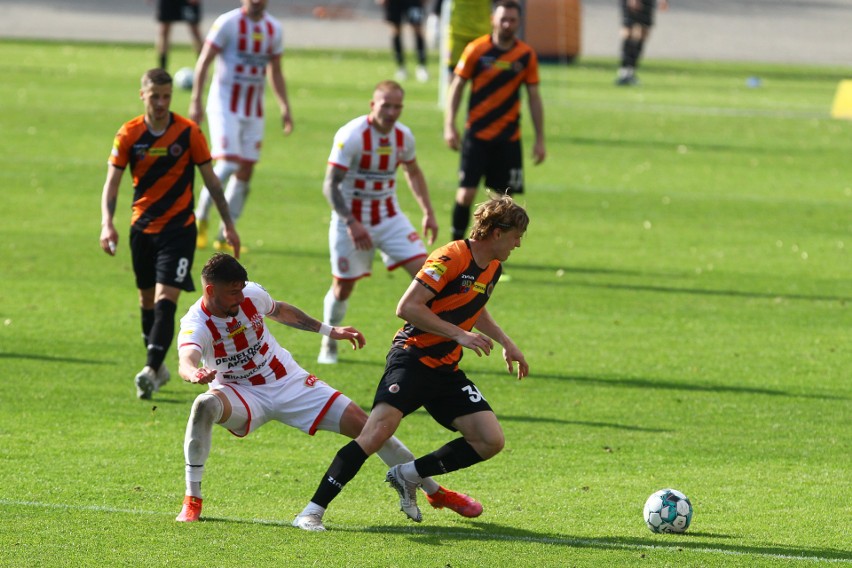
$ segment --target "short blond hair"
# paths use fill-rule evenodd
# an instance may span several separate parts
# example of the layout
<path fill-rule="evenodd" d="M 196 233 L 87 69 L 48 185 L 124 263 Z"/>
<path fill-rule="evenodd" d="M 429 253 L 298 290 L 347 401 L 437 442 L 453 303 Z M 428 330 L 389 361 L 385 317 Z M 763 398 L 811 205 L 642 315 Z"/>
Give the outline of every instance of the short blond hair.
<path fill-rule="evenodd" d="M 526 232 L 529 222 L 528 213 L 508 195 L 489 193 L 489 200 L 478 205 L 473 215 L 475 221 L 469 236 L 473 240 L 484 240 L 491 236 L 494 230 L 498 228 L 503 230 L 516 229 L 522 234 Z"/>

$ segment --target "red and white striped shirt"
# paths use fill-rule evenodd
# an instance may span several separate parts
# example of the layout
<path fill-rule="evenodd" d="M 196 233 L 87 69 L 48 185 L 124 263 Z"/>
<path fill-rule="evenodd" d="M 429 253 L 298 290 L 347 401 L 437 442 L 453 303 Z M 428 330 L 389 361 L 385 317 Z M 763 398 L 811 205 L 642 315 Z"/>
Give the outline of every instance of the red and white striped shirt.
<path fill-rule="evenodd" d="M 235 317 L 222 318 L 212 315 L 206 307 L 203 298 L 194 303 L 180 322 L 180 331 L 178 335 L 178 351 L 188 348 L 200 351 L 205 366 L 218 370 L 217 378 L 211 383 L 211 387 L 229 383 L 252 385 L 266 384 L 290 376 L 297 376 L 304 372 L 287 350 L 280 346 L 265 324 L 264 316 L 274 309 L 275 302 L 266 290 L 257 283 L 248 281 L 243 291 L 245 297 Z"/>
<path fill-rule="evenodd" d="M 283 52 L 283 31 L 280 22 L 265 12 L 262 19 L 257 22 L 252 20 L 239 8 L 223 14 L 216 19 L 205 40 L 221 50 L 217 59 L 216 70 L 210 89 L 207 108 L 208 115 L 225 111 L 247 118 L 259 118 L 263 116 L 264 93 L 267 64 L 273 56 L 280 56 Z"/>
<path fill-rule="evenodd" d="M 338 130 L 327 163 L 348 171 L 341 184 L 341 191 L 352 214 L 367 227 L 378 225 L 382 220 L 394 216 L 400 212 L 396 191 L 396 171 L 400 163 L 409 163 L 415 160 L 415 140 L 409 128 L 397 121 L 390 133 L 384 134 L 375 129 L 368 120 L 368 114 L 351 121 Z"/>

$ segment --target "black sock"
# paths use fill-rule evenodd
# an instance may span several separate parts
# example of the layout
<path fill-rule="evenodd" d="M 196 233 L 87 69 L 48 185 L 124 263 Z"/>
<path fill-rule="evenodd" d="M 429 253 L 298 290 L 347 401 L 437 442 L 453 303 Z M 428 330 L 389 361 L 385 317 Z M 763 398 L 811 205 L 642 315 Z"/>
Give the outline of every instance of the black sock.
<path fill-rule="evenodd" d="M 639 53 L 641 49 L 641 41 L 637 41 L 630 39 L 626 41 L 626 46 L 625 57 L 623 61 L 623 66 L 630 68 L 636 68 Z"/>
<path fill-rule="evenodd" d="M 425 66 L 426 64 L 426 54 L 425 41 L 423 35 L 416 35 L 416 46 L 418 57 L 419 64 Z"/>
<path fill-rule="evenodd" d="M 154 308 L 154 322 L 149 335 L 147 358 L 147 365 L 156 371 L 162 364 L 169 346 L 170 346 L 174 335 L 174 318 L 176 310 L 176 305 L 169 300 L 164 299 L 157 302 Z"/>
<path fill-rule="evenodd" d="M 632 46 L 632 42 L 628 37 L 622 41 L 621 52 L 621 67 L 628 67 L 632 66 L 631 60 Z"/>
<path fill-rule="evenodd" d="M 141 308 L 142 337 L 146 349 L 149 341 L 151 330 L 154 324 L 155 317 L 154 310 Z"/>
<path fill-rule="evenodd" d="M 165 54 L 160 54 L 159 58 L 160 64 L 160 68 L 165 70 L 167 67 L 167 55 Z"/>
<path fill-rule="evenodd" d="M 314 503 L 322 507 L 327 508 L 330 502 L 339 494 L 342 489 L 357 473 L 368 457 L 361 447 L 353 440 L 339 450 L 329 467 L 311 500 Z"/>
<path fill-rule="evenodd" d="M 392 37 L 392 45 L 396 61 L 399 67 L 404 67 L 404 57 L 402 49 L 402 44 L 401 35 L 397 34 Z"/>
<path fill-rule="evenodd" d="M 633 67 L 638 68 L 639 61 L 644 47 L 644 40 L 636 40 L 634 47 Z"/>
<path fill-rule="evenodd" d="M 459 240 L 464 239 L 467 229 L 470 217 L 470 206 L 455 203 L 452 215 L 452 240 Z"/>
<path fill-rule="evenodd" d="M 420 476 L 424 478 L 448 473 L 471 466 L 484 460 L 476 452 L 464 438 L 459 438 L 452 441 L 435 451 L 414 461 L 415 468 Z"/>

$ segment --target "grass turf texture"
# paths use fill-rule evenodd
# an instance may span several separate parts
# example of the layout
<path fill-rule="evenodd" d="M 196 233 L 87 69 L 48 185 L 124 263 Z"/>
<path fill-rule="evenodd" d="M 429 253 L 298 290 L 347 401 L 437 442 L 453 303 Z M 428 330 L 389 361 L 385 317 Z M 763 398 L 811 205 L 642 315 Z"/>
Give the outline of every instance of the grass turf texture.
<path fill-rule="evenodd" d="M 98 250 L 99 200 L 112 136 L 123 121 L 142 112 L 137 79 L 155 58 L 149 46 L 1 42 L 5 72 L 0 87 L 0 177 L 7 220 L 0 225 L 0 545 L 2 566 L 42 565 L 569 566 L 639 565 L 779 566 L 852 561 L 850 455 L 852 223 L 852 124 L 828 118 L 834 88 L 849 69 L 648 61 L 639 88 L 615 88 L 613 61 L 595 60 L 541 70 L 548 134 L 548 161 L 526 171 L 531 229 L 506 266 L 512 281 L 499 286 L 489 309 L 525 352 L 533 372 L 523 383 L 506 374 L 498 352 L 480 360 L 469 352 L 462 363 L 492 403 L 506 431 L 507 447 L 496 459 L 438 480 L 481 499 L 486 512 L 474 521 L 424 506 L 424 524 L 408 523 L 383 480 L 385 465 L 372 458 L 326 513 L 327 534 L 307 534 L 289 527 L 345 439 L 325 433 L 315 438 L 272 424 L 241 441 L 216 428 L 205 480 L 204 523 L 175 524 L 183 492 L 183 435 L 190 404 L 199 390 L 175 378 L 151 401 L 135 400 L 132 378 L 144 362 L 127 239 L 131 183 L 125 174 L 116 221 L 122 237 L 114 260 Z M 371 87 L 394 71 L 385 52 L 291 51 L 284 62 L 296 126 L 291 138 L 283 138 L 271 100 L 265 145 L 241 228 L 249 274 L 277 296 L 317 316 L 329 282 L 326 233 L 329 211 L 320 189 L 331 138 L 337 127 L 368 109 Z M 273 325 L 274 333 L 302 364 L 368 408 L 397 321 L 392 313 L 407 279 L 376 264 L 373 277 L 359 284 L 346 319 L 369 337 L 364 352 L 342 354 L 342 365 L 319 368 L 314 362 L 320 337 Z M 434 86 L 408 83 L 403 121 L 414 129 L 441 230 L 446 241 L 458 156 L 444 148 Z M 645 528 L 640 511 L 649 494 L 668 485 L 686 492 L 696 511 L 686 535 L 653 535 Z M 420 411 L 405 420 L 398 434 L 418 456 L 453 438 Z M 406 188 L 400 198 L 416 226 L 420 217 Z M 173 111 L 186 113 L 188 92 L 176 90 Z M 189 51 L 177 49 L 173 68 L 192 64 Z M 761 76 L 762 88 L 747 88 L 748 76 Z M 195 279 L 209 251 L 196 256 Z M 178 314 L 198 296 L 185 293 Z"/>

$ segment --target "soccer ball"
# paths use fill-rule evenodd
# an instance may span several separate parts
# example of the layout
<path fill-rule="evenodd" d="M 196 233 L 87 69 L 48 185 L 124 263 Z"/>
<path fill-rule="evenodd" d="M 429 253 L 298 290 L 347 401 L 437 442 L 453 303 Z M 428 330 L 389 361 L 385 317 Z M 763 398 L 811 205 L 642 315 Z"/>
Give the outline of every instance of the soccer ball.
<path fill-rule="evenodd" d="M 176 72 L 174 76 L 174 83 L 180 88 L 186 90 L 191 90 L 193 85 L 193 69 L 189 67 L 183 67 Z"/>
<path fill-rule="evenodd" d="M 692 505 L 686 495 L 676 489 L 666 488 L 653 493 L 647 500 L 644 506 L 644 519 L 649 529 L 656 533 L 682 533 L 687 530 L 691 522 L 693 511 Z"/>

